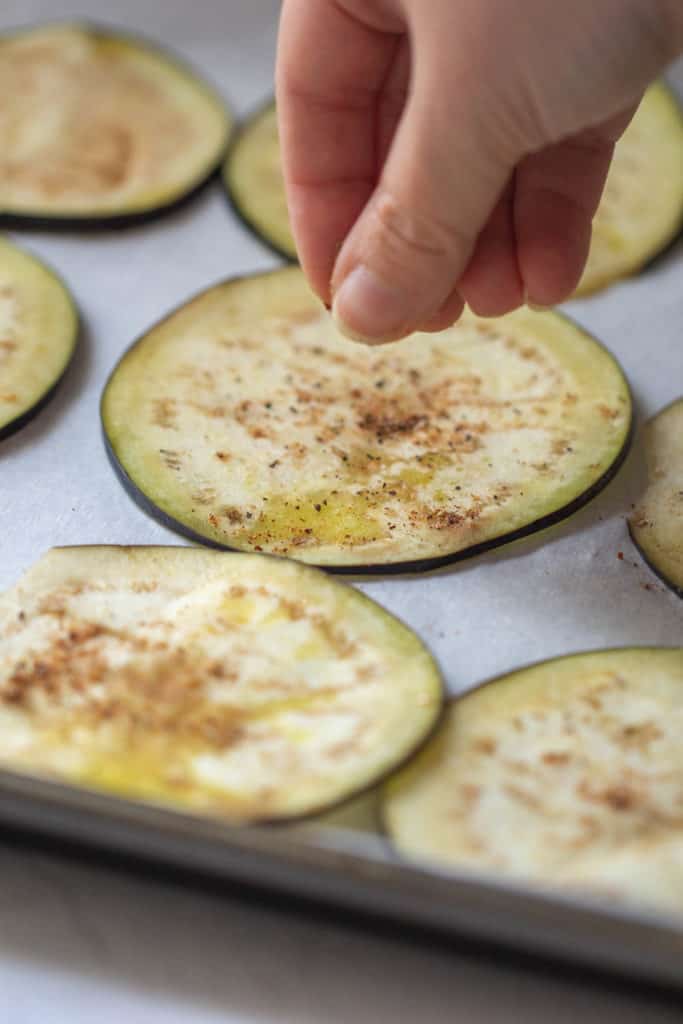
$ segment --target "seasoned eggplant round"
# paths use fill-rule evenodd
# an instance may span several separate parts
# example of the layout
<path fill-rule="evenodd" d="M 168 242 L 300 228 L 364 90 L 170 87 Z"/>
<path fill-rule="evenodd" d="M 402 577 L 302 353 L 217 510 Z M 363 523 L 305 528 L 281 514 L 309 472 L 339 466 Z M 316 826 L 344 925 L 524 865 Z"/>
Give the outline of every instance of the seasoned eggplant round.
<path fill-rule="evenodd" d="M 680 739 L 683 722 L 683 648 L 611 650 L 556 659 L 501 677 L 453 702 L 439 731 L 414 761 L 385 784 L 382 803 L 383 824 L 400 854 L 428 865 L 521 880 L 631 903 L 683 912 L 683 750 Z"/>
<path fill-rule="evenodd" d="M 646 561 L 657 575 L 683 599 L 683 399 L 679 399 L 657 415 L 646 425 L 644 440 L 648 472 L 648 485 L 645 493 L 630 518 L 629 525 L 631 537 Z"/>
<path fill-rule="evenodd" d="M 43 26 L 0 36 L 0 136 L 3 142 L 0 158 L 0 222 L 14 226 L 75 227 L 123 225 L 156 216 L 186 199 L 206 182 L 222 161 L 231 130 L 231 119 L 218 95 L 183 64 L 145 42 L 97 27 L 75 23 Z"/>
<path fill-rule="evenodd" d="M 468 316 L 439 335 L 416 335 L 391 347 L 371 348 L 344 339 L 309 290 L 300 269 L 291 267 L 263 275 L 229 281 L 209 289 L 148 332 L 123 358 L 108 382 L 101 405 L 107 447 L 124 484 L 145 508 L 186 535 L 209 544 L 287 556 L 340 571 L 391 571 L 434 567 L 535 531 L 564 517 L 595 495 L 620 465 L 630 436 L 631 404 L 628 386 L 616 362 L 597 342 L 561 316 L 525 310 L 495 321 Z"/>
<path fill-rule="evenodd" d="M 78 315 L 68 291 L 55 275 L 40 262 L 5 239 L 0 238 L 0 439 L 7 437 L 22 427 L 40 411 L 53 394 L 69 364 L 75 349 L 78 335 Z"/>
<path fill-rule="evenodd" d="M 617 279 L 635 273 L 664 249 L 679 233 L 683 224 L 683 118 L 677 96 L 663 83 L 656 83 L 648 91 L 631 124 L 617 145 L 605 192 L 595 219 L 589 260 L 576 294 L 580 296 L 599 290 Z M 271 104 L 256 113 L 241 129 L 224 165 L 223 179 L 234 206 L 248 225 L 277 252 L 291 260 L 296 260 L 296 249 L 289 223 L 281 171 L 275 107 Z"/>
<path fill-rule="evenodd" d="M 429 734 L 443 709 L 441 674 L 427 650 L 409 629 L 359 592 L 315 570 L 282 559 L 204 551 L 185 547 L 151 548 L 54 548 L 0 599 L 0 766 L 130 798 L 237 821 L 278 821 L 313 814 L 370 787 L 410 756 Z"/>

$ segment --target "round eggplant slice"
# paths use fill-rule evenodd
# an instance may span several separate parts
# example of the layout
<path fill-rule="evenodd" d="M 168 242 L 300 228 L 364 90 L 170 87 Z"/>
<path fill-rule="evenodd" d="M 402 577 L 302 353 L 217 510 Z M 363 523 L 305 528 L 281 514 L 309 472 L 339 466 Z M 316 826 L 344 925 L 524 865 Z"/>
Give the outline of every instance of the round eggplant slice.
<path fill-rule="evenodd" d="M 78 335 L 78 316 L 73 302 L 65 287 L 53 273 L 37 260 L 0 237 L 0 439 L 5 438 L 19 429 L 38 413 L 53 394 L 69 364 L 75 349 Z"/>
<path fill-rule="evenodd" d="M 182 64 L 145 42 L 88 25 L 62 24 L 35 28 L 0 36 L 0 136 L 4 140 L 0 160 L 0 221 L 15 226 L 73 227 L 118 226 L 156 216 L 188 198 L 206 182 L 222 161 L 232 124 L 221 98 Z"/>
<path fill-rule="evenodd" d="M 595 219 L 589 261 L 576 294 L 582 296 L 606 286 L 616 279 L 632 274 L 650 261 L 677 236 L 683 223 L 683 119 L 676 95 L 664 83 L 656 83 L 648 91 L 627 131 L 617 145 L 605 192 Z M 238 213 L 257 234 L 280 254 L 291 260 L 296 260 L 296 249 L 289 223 L 281 171 L 275 107 L 271 104 L 256 114 L 242 128 L 227 159 L 223 173 L 224 183 Z"/>
<path fill-rule="evenodd" d="M 669 245 L 679 234 L 683 225 L 683 113 L 676 95 L 662 82 L 650 87 L 628 128 L 617 145 L 603 196 L 594 221 L 589 260 L 576 294 L 582 296 L 603 288 L 616 280 L 636 273 Z"/>
<path fill-rule="evenodd" d="M 361 593 L 313 569 L 280 559 L 205 551 L 184 547 L 150 548 L 54 548 L 0 599 L 0 764 L 11 770 L 51 777 L 131 798 L 241 821 L 274 821 L 314 814 L 371 786 L 411 755 L 432 730 L 443 708 L 443 690 L 439 672 L 428 651 L 410 630 Z"/>
<path fill-rule="evenodd" d="M 675 649 L 622 649 L 559 658 L 500 678 L 453 702 L 436 736 L 409 766 L 390 779 L 383 789 L 382 812 L 384 826 L 400 854 L 436 867 L 487 873 L 637 903 L 648 903 L 669 910 L 683 911 L 683 750 L 680 739 L 683 722 L 683 648 Z"/>
<path fill-rule="evenodd" d="M 646 561 L 662 580 L 683 598 L 683 399 L 679 399 L 661 412 L 646 425 L 644 442 L 648 471 L 648 486 L 640 502 L 630 518 L 629 525 L 631 537 Z"/>
<path fill-rule="evenodd" d="M 278 254 L 291 261 L 297 260 L 296 248 L 290 225 L 280 159 L 276 110 L 273 103 L 269 103 L 252 117 L 241 127 L 232 144 L 223 166 L 222 175 L 223 182 L 234 209 L 249 228 Z"/>
<path fill-rule="evenodd" d="M 575 325 L 553 313 L 519 312 L 499 320 L 480 320 L 470 315 L 439 335 L 416 335 L 396 345 L 372 348 L 343 339 L 296 267 L 223 283 L 197 297 L 147 333 L 123 358 L 108 382 L 101 406 L 108 449 L 123 483 L 147 510 L 189 537 L 214 545 L 267 552 L 346 572 L 431 568 L 519 537 L 561 519 L 596 493 L 620 464 L 630 436 L 631 406 L 628 386 L 614 358 Z"/>

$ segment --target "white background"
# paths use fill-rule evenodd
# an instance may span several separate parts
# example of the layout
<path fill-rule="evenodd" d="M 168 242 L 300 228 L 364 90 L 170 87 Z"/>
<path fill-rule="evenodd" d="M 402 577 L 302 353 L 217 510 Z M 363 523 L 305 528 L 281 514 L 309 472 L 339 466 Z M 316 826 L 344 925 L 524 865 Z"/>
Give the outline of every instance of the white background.
<path fill-rule="evenodd" d="M 0 845 L 0 1019 L 7 1024 L 149 1022 L 365 1022 L 461 1020 L 468 1023 L 507 1021 L 662 1022 L 682 1018 L 662 1005 L 462 958 L 451 951 L 395 942 L 185 889 L 116 875 Z M 123 493 L 105 460 L 99 433 L 98 403 L 102 385 L 119 354 L 151 323 L 194 292 L 229 274 L 267 268 L 277 262 L 238 222 L 214 186 L 187 209 L 157 224 L 117 235 L 21 235 L 21 240 L 65 276 L 82 310 L 86 329 L 79 356 L 58 396 L 36 421 L 0 447 L 0 586 L 8 585 L 50 545 L 81 543 L 180 543 L 179 539 L 144 516 Z M 583 649 L 626 644 L 676 644 L 683 640 L 682 604 L 651 576 L 629 544 L 624 515 L 643 482 L 642 462 L 636 451 L 614 484 L 588 508 L 553 531 L 431 577 L 366 582 L 362 587 L 421 632 L 438 656 L 453 691 L 529 661 Z M 80 14 L 140 31 L 176 49 L 210 77 L 242 115 L 270 92 L 278 2 L 269 0 L 180 3 L 176 0 L 119 0 L 117 5 L 89 0 L 76 4 L 1 0 L 0 28 Z M 653 271 L 602 296 L 570 305 L 572 314 L 611 347 L 629 374 L 641 419 L 683 392 L 683 252 L 680 246 Z"/>

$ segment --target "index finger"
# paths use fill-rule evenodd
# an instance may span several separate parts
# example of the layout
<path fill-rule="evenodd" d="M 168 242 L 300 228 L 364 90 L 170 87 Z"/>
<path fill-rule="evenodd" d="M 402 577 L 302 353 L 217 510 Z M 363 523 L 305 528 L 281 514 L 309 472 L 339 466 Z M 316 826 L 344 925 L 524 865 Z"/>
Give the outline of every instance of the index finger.
<path fill-rule="evenodd" d="M 314 289 L 326 303 L 330 301 L 330 280 L 338 250 L 371 195 L 377 179 L 376 132 L 376 104 L 397 47 L 398 37 L 394 32 L 383 32 L 356 19 L 331 0 L 285 0 L 281 16 L 277 71 L 277 99 L 284 174 L 291 220 L 300 260 Z"/>

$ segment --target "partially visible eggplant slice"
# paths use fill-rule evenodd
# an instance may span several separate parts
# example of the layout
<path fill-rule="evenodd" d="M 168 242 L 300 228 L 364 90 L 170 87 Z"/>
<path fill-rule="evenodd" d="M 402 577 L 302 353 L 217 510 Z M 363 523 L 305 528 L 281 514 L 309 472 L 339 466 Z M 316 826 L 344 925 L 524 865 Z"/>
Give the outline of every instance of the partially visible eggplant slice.
<path fill-rule="evenodd" d="M 677 97 L 662 81 L 650 87 L 631 124 L 617 145 L 605 192 L 594 222 L 593 237 L 588 264 L 576 293 L 580 297 L 605 287 L 617 279 L 635 273 L 666 248 L 679 233 L 683 224 L 683 117 Z M 235 207 L 247 224 L 278 253 L 290 260 L 296 260 L 296 249 L 289 222 L 281 171 L 275 108 L 269 103 L 244 124 L 235 141 L 224 166 L 223 179 Z"/>
<path fill-rule="evenodd" d="M 658 82 L 649 88 L 631 123 L 617 145 L 603 196 L 595 218 L 589 260 L 576 293 L 577 298 L 597 291 L 617 280 L 634 274 L 650 262 L 678 236 L 683 226 L 683 114 L 678 98 L 664 82 Z"/>
<path fill-rule="evenodd" d="M 582 505 L 606 483 L 623 458 L 630 437 L 631 403 L 627 383 L 612 356 L 574 324 L 555 314 L 523 310 L 493 322 L 466 315 L 456 326 L 438 335 L 419 335 L 379 350 L 342 339 L 295 266 L 266 274 L 223 282 L 197 297 L 151 330 L 125 354 L 106 386 L 101 407 L 108 449 L 123 482 L 144 507 L 186 535 L 212 545 L 273 553 L 341 571 L 397 571 L 435 567 L 545 527 Z"/>
<path fill-rule="evenodd" d="M 52 396 L 68 366 L 75 350 L 78 333 L 78 315 L 70 295 L 59 279 L 40 262 L 5 239 L 0 238 L 0 440 L 17 431 L 38 413 Z"/>
<path fill-rule="evenodd" d="M 0 222 L 13 227 L 75 228 L 121 226 L 150 219 L 185 201 L 207 182 L 223 159 L 233 123 L 220 97 L 182 63 L 144 41 L 86 24 L 56 24 L 0 35 L 0 137 L 3 141 L 0 157 Z"/>
<path fill-rule="evenodd" d="M 281 166 L 276 109 L 274 103 L 269 102 L 244 123 L 236 135 L 224 163 L 222 171 L 223 184 L 235 210 L 247 226 L 279 255 L 290 261 L 297 261 L 296 247 L 290 225 Z"/>
<path fill-rule="evenodd" d="M 648 471 L 648 488 L 629 520 L 630 535 L 643 557 L 653 570 L 679 597 L 683 598 L 683 399 L 679 399 L 657 415 L 646 425 L 644 442 Z"/>
<path fill-rule="evenodd" d="M 383 790 L 382 817 L 389 836 L 400 855 L 438 867 L 481 872 L 678 912 L 683 911 L 683 649 L 632 648 L 577 655 L 542 663 L 499 678 L 453 702 L 440 730 L 414 761 L 387 782 Z"/>
<path fill-rule="evenodd" d="M 151 548 L 54 548 L 0 599 L 0 768 L 53 778 L 124 797 L 244 822 L 289 820 L 317 813 L 372 786 L 411 755 L 427 738 L 443 710 L 443 688 L 439 670 L 426 648 L 410 630 L 361 593 L 313 569 L 280 559 L 204 551 L 185 547 Z"/>

